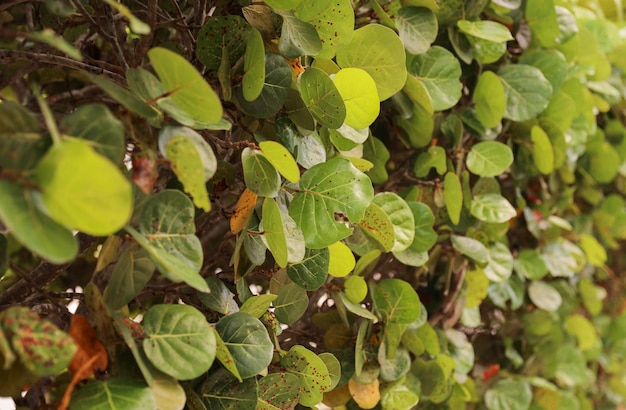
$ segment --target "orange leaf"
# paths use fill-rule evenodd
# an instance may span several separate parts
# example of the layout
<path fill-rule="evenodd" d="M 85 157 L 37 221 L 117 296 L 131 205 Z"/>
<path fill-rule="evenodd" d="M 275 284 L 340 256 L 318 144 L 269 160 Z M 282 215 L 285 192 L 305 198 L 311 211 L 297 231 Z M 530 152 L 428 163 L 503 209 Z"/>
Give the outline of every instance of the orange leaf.
<path fill-rule="evenodd" d="M 500 365 L 496 363 L 491 365 L 486 368 L 483 374 L 483 378 L 486 384 L 487 383 L 488 383 L 490 379 L 497 375 L 499 373 L 500 369 Z"/>
<path fill-rule="evenodd" d="M 236 234 L 242 231 L 245 227 L 256 205 L 257 195 L 248 189 L 246 188 L 238 200 L 233 213 L 230 219 L 230 229 L 233 234 Z"/>
<path fill-rule="evenodd" d="M 72 318 L 69 331 L 69 335 L 73 338 L 78 348 L 69 366 L 70 373 L 74 376 L 79 375 L 81 381 L 94 375 L 97 370 L 104 371 L 108 365 L 108 359 L 105 347 L 97 339 L 96 331 L 85 317 L 81 315 L 75 314 Z M 82 369 L 86 362 L 91 362 L 91 365 L 86 369 Z M 98 360 L 90 360 L 96 356 Z"/>

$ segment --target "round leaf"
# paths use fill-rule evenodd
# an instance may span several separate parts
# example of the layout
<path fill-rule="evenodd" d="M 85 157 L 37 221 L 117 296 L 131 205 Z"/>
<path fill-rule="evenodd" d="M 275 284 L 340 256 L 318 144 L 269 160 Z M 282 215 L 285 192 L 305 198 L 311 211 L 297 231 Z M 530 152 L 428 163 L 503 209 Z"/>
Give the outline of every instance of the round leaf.
<path fill-rule="evenodd" d="M 557 310 L 562 305 L 562 298 L 559 292 L 549 284 L 542 281 L 536 280 L 531 282 L 528 288 L 528 296 L 535 305 L 541 309 L 553 312 Z"/>
<path fill-rule="evenodd" d="M 453 107 L 459 100 L 461 96 L 462 84 L 459 79 L 461 75 L 461 68 L 459 60 L 449 51 L 439 46 L 433 46 L 426 53 L 416 56 L 409 65 L 409 71 L 413 75 L 422 83 L 427 90 L 431 100 L 434 111 L 442 111 Z"/>
<path fill-rule="evenodd" d="M 419 298 L 416 292 L 408 282 L 398 279 L 384 279 L 374 287 L 373 298 L 377 310 L 383 317 L 387 323 L 410 324 L 419 318 L 421 306 Z"/>
<path fill-rule="evenodd" d="M 278 48 L 282 55 L 291 58 L 298 57 L 304 55 L 309 55 L 313 56 L 318 54 L 322 49 L 323 45 L 314 26 L 295 17 L 292 12 L 281 12 L 283 20 L 280 39 L 278 44 Z"/>
<path fill-rule="evenodd" d="M 405 53 L 404 45 L 393 30 L 378 24 L 368 24 L 355 31 L 350 44 L 337 52 L 337 63 L 342 68 L 352 67 L 364 69 L 373 79 L 377 88 L 380 101 L 384 101 L 399 91 L 404 85 L 406 78 Z"/>
<path fill-rule="evenodd" d="M 532 392 L 528 383 L 524 381 L 518 381 L 510 379 L 504 379 L 499 381 L 490 389 L 485 394 L 485 404 L 488 410 L 525 410 L 529 409 L 532 399 Z"/>
<path fill-rule="evenodd" d="M 38 185 L 42 190 L 41 198 L 48 214 L 57 222 L 71 229 L 77 229 L 93 235 L 109 235 L 123 227 L 129 221 L 132 210 L 132 190 L 131 185 L 118 168 L 105 157 L 95 152 L 86 141 L 78 140 L 67 140 L 52 147 L 38 165 L 35 172 L 35 178 Z"/>
<path fill-rule="evenodd" d="M 334 158 L 322 164 L 318 164 L 304 173 L 300 181 L 300 187 L 289 207 L 289 214 L 301 229 L 303 233 L 307 247 L 316 249 L 323 248 L 350 235 L 351 229 L 345 225 L 345 217 L 351 222 L 357 222 L 362 218 L 366 209 L 373 197 L 373 188 L 369 179 L 366 175 L 359 171 L 347 160 L 339 158 Z"/>
<path fill-rule="evenodd" d="M 451 235 L 450 239 L 452 244 L 454 248 L 462 254 L 465 255 L 479 263 L 483 264 L 487 263 L 489 258 L 487 249 L 483 243 L 477 240 L 472 238 L 455 235 Z"/>
<path fill-rule="evenodd" d="M 505 92 L 507 104 L 504 117 L 516 121 L 525 121 L 534 118 L 544 110 L 548 106 L 552 93 L 552 86 L 544 76 L 540 70 L 534 67 L 520 64 L 502 66 L 498 72 L 503 84 Z"/>
<path fill-rule="evenodd" d="M 231 354 L 241 377 L 246 378 L 252 377 L 265 369 L 270 363 L 272 359 L 274 347 L 264 326 L 259 320 L 250 315 L 240 312 L 238 312 L 224 317 L 217 323 L 216 328 L 228 350 Z"/>
<path fill-rule="evenodd" d="M 306 291 L 293 282 L 280 288 L 276 300 L 273 302 L 274 306 L 274 313 L 276 317 L 281 323 L 289 325 L 300 319 L 307 309 L 309 301 Z"/>
<path fill-rule="evenodd" d="M 245 148 L 242 152 L 242 163 L 244 179 L 247 189 L 261 197 L 277 197 L 280 187 L 281 179 L 277 170 L 260 151 L 254 150 L 250 148 Z"/>
<path fill-rule="evenodd" d="M 479 78 L 473 93 L 472 97 L 475 107 L 476 116 L 486 128 L 492 128 L 497 126 L 502 119 L 506 108 L 506 99 L 503 86 L 499 77 L 491 71 L 484 71 Z"/>
<path fill-rule="evenodd" d="M 329 254 L 329 260 L 328 273 L 335 277 L 346 277 L 354 268 L 356 263 L 354 255 L 350 249 L 346 245 L 341 242 L 337 242 L 328 246 Z"/>
<path fill-rule="evenodd" d="M 142 381 L 132 379 L 116 378 L 118 377 L 102 381 L 94 381 L 79 389 L 72 394 L 71 405 L 72 409 L 82 410 L 103 409 L 125 409 L 148 410 L 157 408 L 157 404 L 151 388 Z"/>
<path fill-rule="evenodd" d="M 507 246 L 501 243 L 497 243 L 490 247 L 489 249 L 487 265 L 484 268 L 484 272 L 489 279 L 493 282 L 499 282 L 506 281 L 511 276 L 513 268 L 513 257 Z"/>
<path fill-rule="evenodd" d="M 548 272 L 546 264 L 538 251 L 534 249 L 524 249 L 519 254 L 514 263 L 514 268 L 517 273 L 528 279 L 534 280 L 543 278 Z"/>
<path fill-rule="evenodd" d="M 298 402 L 304 406 L 314 406 L 322 401 L 322 393 L 330 389 L 331 379 L 323 360 L 311 351 L 302 346 L 297 345 L 292 347 L 286 355 L 281 360 L 281 365 L 289 372 L 297 376 L 300 380 L 301 393 Z"/>
<path fill-rule="evenodd" d="M 495 21 L 485 20 L 474 21 L 460 20 L 457 23 L 458 28 L 464 33 L 471 36 L 493 42 L 504 42 L 511 41 L 514 39 L 507 27 Z"/>
<path fill-rule="evenodd" d="M 315 67 L 310 67 L 299 77 L 299 87 L 304 103 L 314 117 L 321 125 L 331 129 L 336 129 L 341 127 L 346 117 L 346 107 L 342 97 L 335 85 L 335 84 L 325 72 Z"/>
<path fill-rule="evenodd" d="M 374 80 L 366 71 L 358 68 L 344 68 L 335 74 L 333 81 L 338 91 L 342 97 L 346 108 L 346 113 L 345 122 L 348 126 L 359 129 L 368 127 L 378 116 L 380 109 L 378 94 Z"/>
<path fill-rule="evenodd" d="M 396 194 L 391 192 L 378 193 L 373 199 L 372 203 L 378 205 L 386 214 L 393 225 L 394 235 L 394 244 L 391 250 L 394 252 L 399 252 L 408 248 L 413 242 L 415 235 L 415 222 L 412 210 L 404 200 Z"/>
<path fill-rule="evenodd" d="M 239 381 L 224 369 L 219 369 L 211 374 L 199 388 L 199 394 L 203 400 L 203 404 L 207 410 L 256 410 L 258 405 L 257 384 L 256 380 L 252 378 L 241 381 Z"/>
<path fill-rule="evenodd" d="M 265 75 L 263 87 L 257 98 L 251 101 L 245 100 L 243 88 L 238 88 L 237 93 L 237 97 L 243 111 L 258 118 L 268 118 L 274 116 L 281 108 L 287 97 L 289 88 L 291 84 L 291 69 L 285 58 L 277 54 L 271 53 L 265 54 Z"/>
<path fill-rule="evenodd" d="M 258 144 L 266 158 L 274 167 L 278 172 L 291 182 L 295 183 L 299 181 L 300 177 L 300 172 L 295 160 L 293 158 L 287 149 L 279 143 L 274 141 L 264 141 Z"/>
<path fill-rule="evenodd" d="M 399 36 L 408 52 L 416 55 L 427 51 L 430 46 L 436 39 L 438 32 L 438 25 L 436 16 L 432 11 L 424 7 L 414 7 L 403 7 L 399 9 L 396 17 L 395 22 L 399 32 Z"/>
<path fill-rule="evenodd" d="M 236 62 L 244 53 L 247 42 L 248 36 L 251 31 L 247 23 L 242 17 L 234 15 L 226 16 L 212 16 L 202 27 L 198 33 L 197 40 L 196 54 L 199 61 L 211 70 L 217 70 L 220 66 L 221 61 L 225 51 L 228 56 L 228 60 L 232 63 Z"/>
<path fill-rule="evenodd" d="M 335 55 L 336 51 L 346 46 L 352 39 L 355 21 L 354 18 L 354 12 L 350 0 L 302 0 L 295 10 L 296 17 L 313 25 L 317 31 L 318 36 L 322 43 L 322 50 L 317 54 L 316 59 L 332 59 Z"/>
<path fill-rule="evenodd" d="M 385 252 L 390 252 L 395 243 L 394 227 L 389 217 L 380 206 L 374 203 L 370 203 L 366 210 L 362 219 L 359 223 L 359 225 L 366 234 L 376 241 Z"/>
<path fill-rule="evenodd" d="M 471 204 L 470 211 L 473 216 L 482 221 L 492 223 L 501 223 L 506 222 L 517 215 L 514 207 L 502 196 L 498 194 L 485 194 L 481 195 L 478 195 L 473 198 Z"/>
<path fill-rule="evenodd" d="M 329 267 L 329 252 L 327 247 L 320 249 L 307 249 L 304 258 L 300 262 L 288 265 L 287 270 L 287 274 L 292 281 L 305 290 L 316 290 L 325 282 L 328 275 Z"/>
<path fill-rule="evenodd" d="M 293 409 L 298 401 L 300 382 L 298 377 L 290 373 L 272 373 L 260 379 L 257 384 L 258 402 L 256 409 L 262 410 Z"/>
<path fill-rule="evenodd" d="M 216 342 L 214 334 L 202 313 L 193 307 L 185 305 L 154 305 L 146 314 L 142 323 L 146 337 L 142 343 L 147 357 L 153 365 L 163 372 L 178 379 L 185 380 L 192 379 L 199 376 L 208 370 L 211 366 L 215 357 L 216 347 Z"/>
<path fill-rule="evenodd" d="M 497 176 L 506 171 L 513 162 L 513 154 L 510 148 L 505 144 L 495 141 L 486 141 L 473 145 L 466 159 L 466 163 L 469 170 L 474 174 L 485 177 Z"/>
<path fill-rule="evenodd" d="M 110 308 L 114 310 L 120 309 L 133 299 L 145 286 L 151 278 L 156 267 L 150 258 L 148 252 L 135 244 L 135 245 L 125 249 L 116 262 L 110 279 L 103 295 L 103 302 Z"/>
<path fill-rule="evenodd" d="M 351 302 L 356 303 L 360 303 L 364 300 L 367 295 L 368 290 L 367 283 L 362 276 L 352 276 L 348 277 L 344 283 L 344 291 L 347 297 Z"/>

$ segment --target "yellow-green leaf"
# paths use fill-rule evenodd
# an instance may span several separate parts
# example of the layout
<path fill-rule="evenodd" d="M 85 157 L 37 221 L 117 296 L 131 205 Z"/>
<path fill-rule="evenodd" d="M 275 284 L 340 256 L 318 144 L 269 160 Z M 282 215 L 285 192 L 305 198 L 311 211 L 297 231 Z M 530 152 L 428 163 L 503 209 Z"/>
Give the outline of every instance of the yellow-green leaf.
<path fill-rule="evenodd" d="M 299 181 L 300 177 L 300 172 L 297 164 L 290 152 L 280 143 L 273 141 L 264 141 L 258 144 L 266 159 L 275 167 L 278 172 L 291 182 L 295 183 Z"/>
<path fill-rule="evenodd" d="M 328 270 L 329 274 L 335 277 L 343 277 L 348 275 L 354 268 L 356 263 L 354 255 L 350 249 L 346 245 L 341 242 L 336 242 L 328 247 L 329 251 L 329 265 Z"/>

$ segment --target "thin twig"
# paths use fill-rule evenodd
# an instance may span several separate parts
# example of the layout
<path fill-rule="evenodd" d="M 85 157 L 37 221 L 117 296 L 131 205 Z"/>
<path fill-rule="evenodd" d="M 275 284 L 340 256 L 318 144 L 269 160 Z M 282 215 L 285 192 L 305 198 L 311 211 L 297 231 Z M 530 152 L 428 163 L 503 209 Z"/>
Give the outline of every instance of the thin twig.
<path fill-rule="evenodd" d="M 142 61 L 152 42 L 152 41 L 156 27 L 156 23 L 157 11 L 158 4 L 157 0 L 148 0 L 146 7 L 147 7 L 147 11 L 146 22 L 150 27 L 150 32 L 147 34 L 141 37 L 137 46 L 135 49 L 135 54 L 133 62 L 133 66 L 136 67 L 141 65 Z"/>
<path fill-rule="evenodd" d="M 80 62 L 67 57 L 50 54 L 16 50 L 0 50 L 0 65 L 10 64 L 16 61 L 36 61 L 39 63 L 55 65 L 85 71 L 94 74 L 103 75 L 121 84 L 125 83 L 125 78 L 118 74 L 103 68 Z"/>

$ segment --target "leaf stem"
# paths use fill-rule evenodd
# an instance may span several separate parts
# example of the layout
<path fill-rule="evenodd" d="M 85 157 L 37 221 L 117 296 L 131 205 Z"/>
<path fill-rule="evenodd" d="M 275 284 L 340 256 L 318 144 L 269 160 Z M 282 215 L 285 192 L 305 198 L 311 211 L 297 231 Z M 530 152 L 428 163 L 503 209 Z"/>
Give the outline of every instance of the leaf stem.
<path fill-rule="evenodd" d="M 62 142 L 61 136 L 49 106 L 41 95 L 40 91 L 37 85 L 33 87 L 33 92 L 36 98 L 38 104 L 43 115 L 45 122 L 54 144 L 59 146 Z"/>

